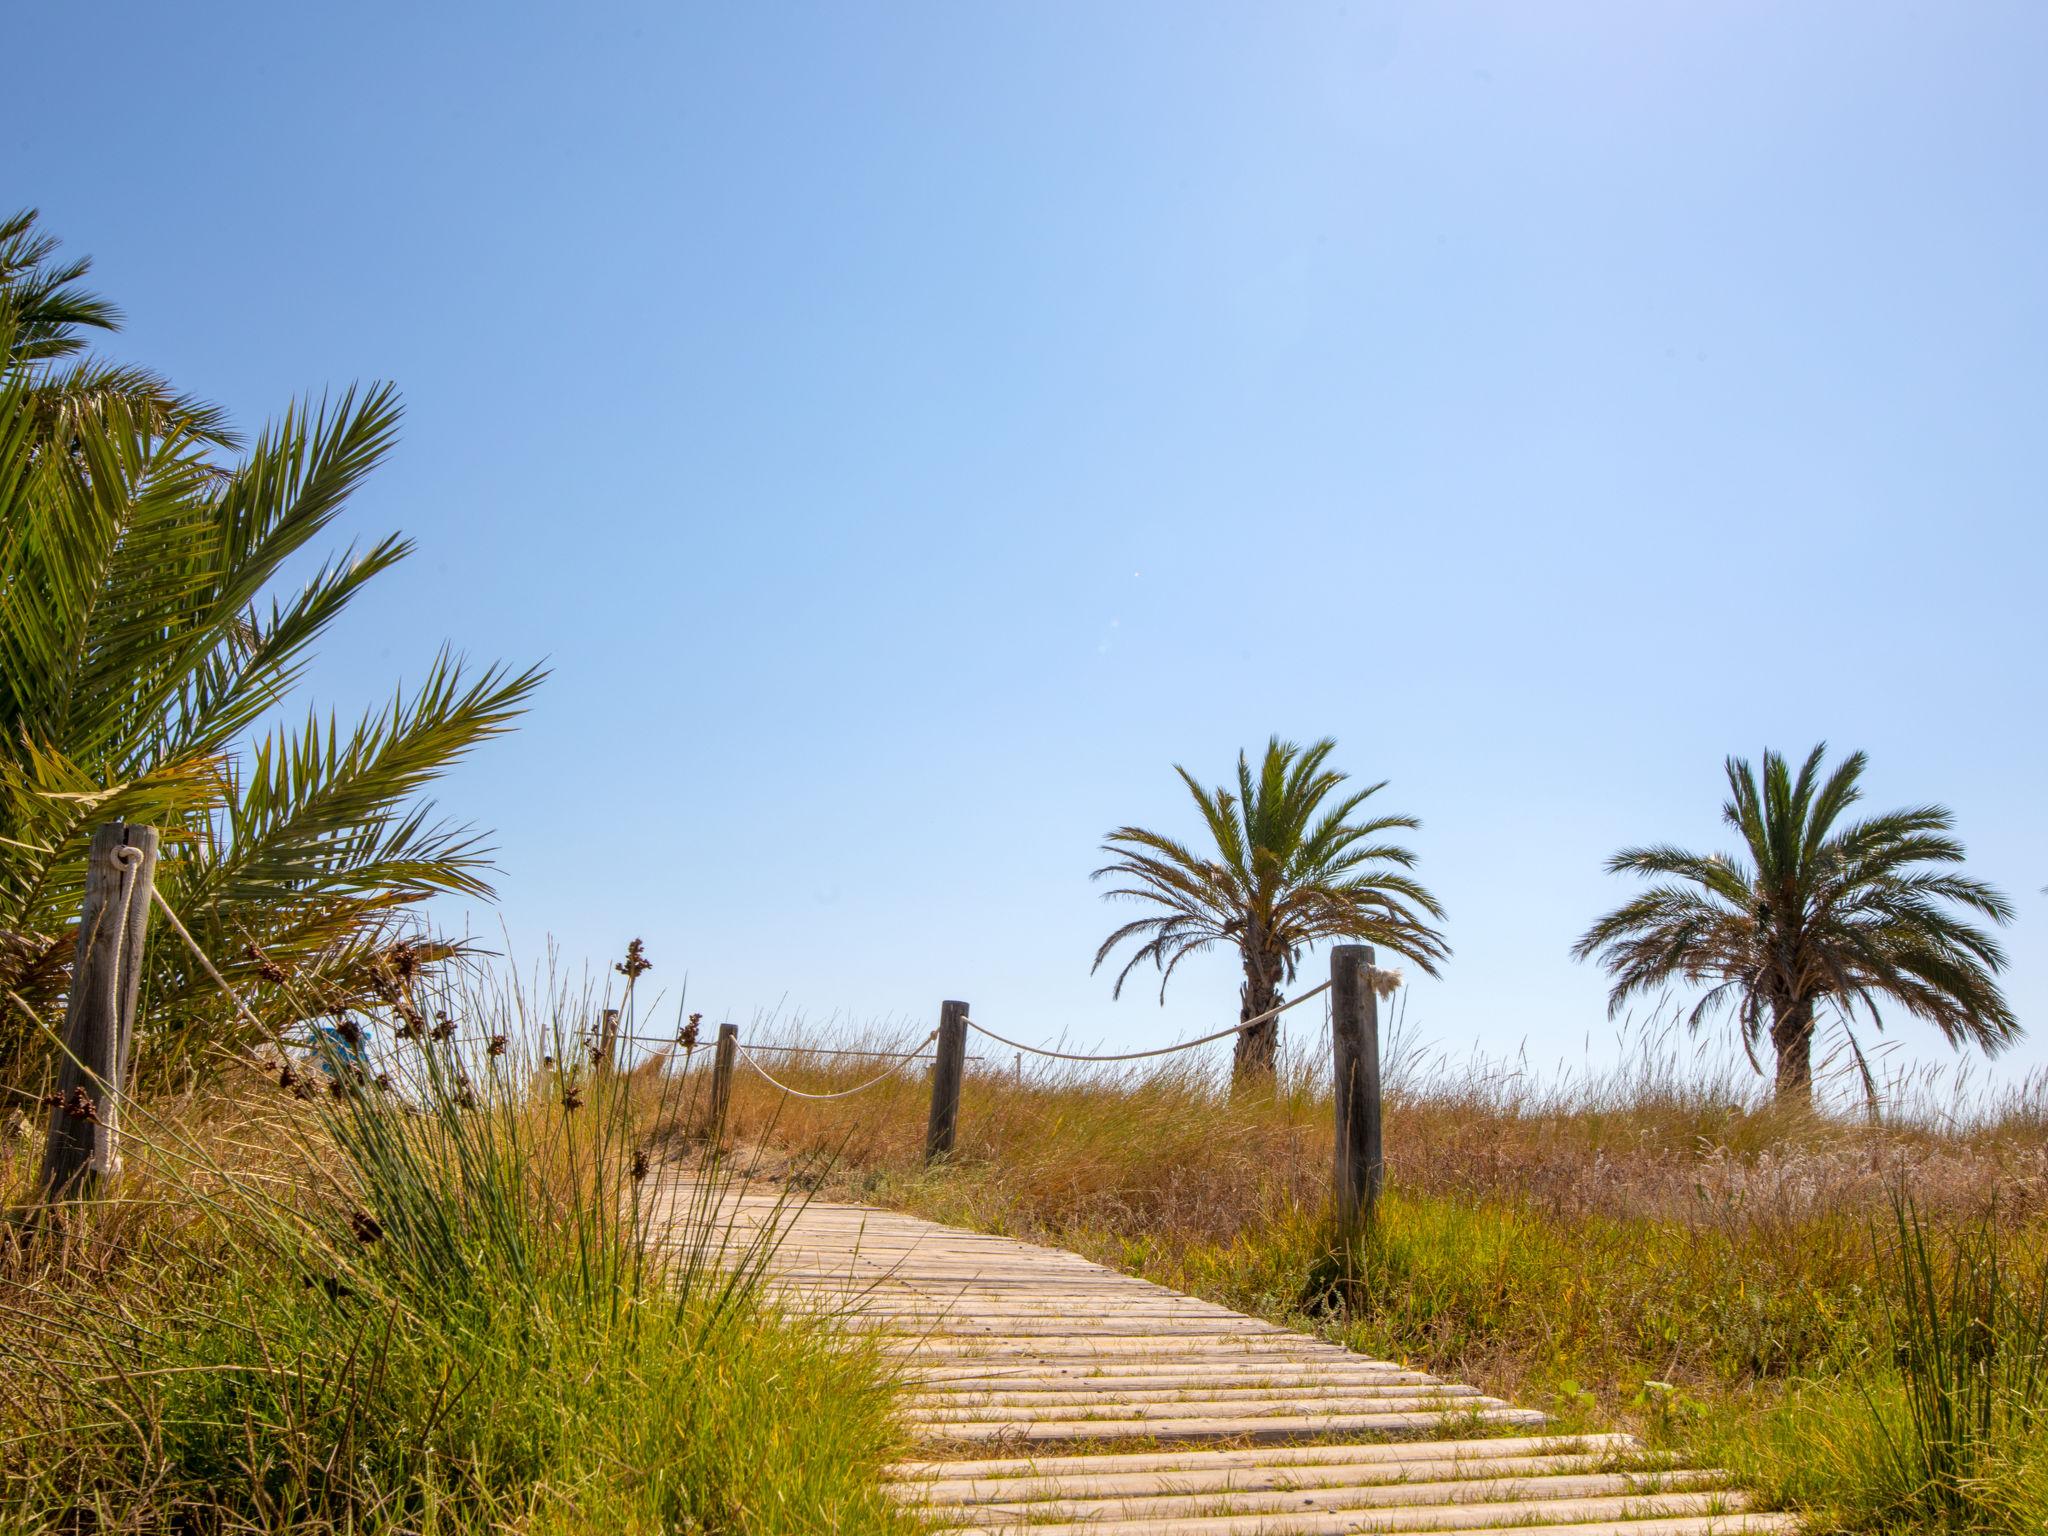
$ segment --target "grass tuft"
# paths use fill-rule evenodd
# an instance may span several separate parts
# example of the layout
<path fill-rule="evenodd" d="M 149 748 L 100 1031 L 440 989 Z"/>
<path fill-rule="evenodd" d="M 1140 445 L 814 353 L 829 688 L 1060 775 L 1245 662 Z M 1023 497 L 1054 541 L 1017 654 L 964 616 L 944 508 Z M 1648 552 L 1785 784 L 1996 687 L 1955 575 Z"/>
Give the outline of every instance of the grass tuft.
<path fill-rule="evenodd" d="M 605 1071 L 579 1042 L 592 998 L 498 991 L 478 981 L 431 1010 L 462 1026 L 417 1032 L 372 1063 L 299 1055 L 289 1075 L 234 1064 L 214 1090 L 135 1106 L 126 1173 L 111 1194 L 27 1235 L 0 1267 L 0 1531 L 231 1533 L 886 1532 L 912 1528 L 881 1490 L 881 1466 L 897 1445 L 885 1362 L 819 1323 L 777 1313 L 759 1288 L 761 1250 L 730 1251 L 706 1197 L 678 1192 L 668 1132 L 693 1121 L 695 1078 L 663 1070 Z M 34 1169 L 19 1148 L 0 1171 L 21 1192 Z"/>

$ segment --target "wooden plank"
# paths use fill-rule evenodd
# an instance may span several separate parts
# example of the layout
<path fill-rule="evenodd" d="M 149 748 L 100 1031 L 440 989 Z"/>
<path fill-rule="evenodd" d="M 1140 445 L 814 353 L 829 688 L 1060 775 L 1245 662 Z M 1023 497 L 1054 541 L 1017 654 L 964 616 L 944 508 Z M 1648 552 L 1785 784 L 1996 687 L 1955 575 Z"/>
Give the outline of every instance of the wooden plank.
<path fill-rule="evenodd" d="M 1412 1508 L 1312 1510 L 1283 1514 L 1263 1510 L 1196 1516 L 1042 1522 L 1005 1513 L 993 1521 L 979 1520 L 961 1530 L 1014 1531 L 1027 1525 L 1032 1536 L 1235 1536 L 1254 1530 L 1265 1536 L 1354 1536 L 1383 1532 L 1502 1532 L 1540 1527 L 1550 1536 L 1559 1525 L 1636 1536 L 1643 1523 L 1662 1517 L 1703 1517 L 1744 1514 L 1742 1495 L 1716 1492 L 1481 1503 Z"/>
<path fill-rule="evenodd" d="M 1145 1401 L 1143 1394 L 1180 1393 L 1210 1388 L 1229 1394 L 1259 1389 L 1313 1390 L 1319 1387 L 1350 1387 L 1371 1391 L 1381 1386 L 1422 1388 L 1455 1384 L 1399 1371 L 1332 1371 L 1315 1362 L 1247 1367 L 1157 1362 L 1157 1370 L 1140 1374 L 1134 1366 L 1153 1362 L 1110 1361 L 1111 1370 L 1068 1368 L 1065 1374 L 1054 1374 L 1042 1363 L 1026 1361 L 1010 1372 L 980 1364 L 954 1368 L 954 1374 L 936 1376 L 913 1360 L 898 1372 L 902 1389 L 907 1397 L 932 1397 L 951 1392 L 978 1394 L 1127 1390 Z"/>
<path fill-rule="evenodd" d="M 898 1478 L 950 1475 L 989 1478 L 1096 1471 L 1107 1472 L 1207 1471 L 1221 1468 L 1394 1464 L 1429 1456 L 1479 1459 L 1538 1454 L 1622 1455 L 1635 1450 L 1633 1438 L 1621 1434 L 1474 1438 L 1419 1445 L 1409 1442 L 1293 1446 L 1281 1449 L 1233 1450 L 1204 1449 L 1081 1456 L 1044 1455 L 1001 1459 L 898 1462 L 890 1471 Z"/>
<path fill-rule="evenodd" d="M 1695 1472 L 1663 1474 L 1654 1484 L 1648 1475 L 1594 1472 L 1368 1485 L 1291 1487 L 1264 1490 L 1174 1491 L 1140 1496 L 1072 1497 L 988 1502 L 941 1516 L 981 1522 L 993 1517 L 1028 1519 L 1031 1523 L 1145 1521 L 1211 1516 L 1226 1508 L 1230 1514 L 1261 1513 L 1295 1514 L 1317 1511 L 1403 1509 L 1410 1506 L 1467 1518 L 1464 1506 L 1529 1506 L 1547 1508 L 1590 1500 L 1660 1496 L 1678 1489 L 1700 1489 L 1726 1481 L 1724 1473 Z"/>
<path fill-rule="evenodd" d="M 1050 1441 L 1106 1441 L 1137 1438 L 1165 1439 L 1182 1442 L 1236 1440 L 1264 1442 L 1330 1434 L 1423 1434 L 1439 1428 L 1446 1417 L 1441 1413 L 1391 1411 L 1323 1414 L 1280 1414 L 1252 1417 L 1216 1415 L 1180 1418 L 1111 1417 L 1039 1420 L 1022 1423 L 953 1423 L 905 1415 L 905 1423 L 935 1439 L 1035 1443 Z M 1460 1424 L 1534 1425 L 1546 1421 L 1540 1412 L 1502 1407 L 1484 1407 L 1455 1415 Z"/>
<path fill-rule="evenodd" d="M 1248 1401 L 1271 1397 L 1333 1399 L 1365 1395 L 1382 1401 L 1476 1397 L 1475 1389 L 1462 1385 L 1424 1381 L 1379 1384 L 1371 1380 L 1272 1381 L 1247 1384 L 1198 1380 L 1171 1387 L 1138 1387 L 1117 1383 L 1101 1386 L 1071 1384 L 1051 1389 L 980 1388 L 909 1392 L 904 1400 L 919 1405 L 1003 1406 L 1027 1409 L 1048 1406 L 1110 1402 L 1139 1404 Z"/>
<path fill-rule="evenodd" d="M 1200 1471 L 1094 1473 L 1071 1471 L 1047 1477 L 974 1478 L 970 1477 L 917 1479 L 888 1485 L 898 1496 L 929 1504 L 972 1503 L 994 1504 L 1072 1498 L 1332 1488 L 1350 1485 L 1386 1485 L 1601 1471 L 1608 1459 L 1599 1455 L 1532 1455 L 1463 1459 L 1417 1459 L 1397 1461 L 1221 1467 Z M 1413 1449 L 1426 1451 L 1428 1443 L 1418 1442 Z M 1083 1462 L 1106 1458 L 1076 1458 Z"/>
<path fill-rule="evenodd" d="M 1125 1408 L 1131 1418 L 1198 1417 L 1213 1414 L 1254 1417 L 1278 1414 L 1408 1411 L 1442 1413 L 1478 1405 L 1507 1406 L 1498 1399 L 1483 1396 L 1467 1386 L 1439 1386 L 1415 1392 L 1372 1392 L 1301 1393 L 1264 1389 L 1232 1397 L 1182 1396 L 1136 1400 L 1126 1393 L 1052 1394 L 1044 1402 L 1013 1404 L 1006 1399 L 992 1402 L 967 1401 L 958 1397 L 922 1398 L 913 1401 L 910 1412 L 923 1420 L 997 1422 L 1015 1420 L 1027 1421 L 1046 1416 L 1047 1408 L 1066 1408 L 1073 1417 L 1088 1408 Z"/>
<path fill-rule="evenodd" d="M 957 1528 L 955 1536 L 1083 1536 L 1368 1536 L 1375 1532 L 1418 1529 L 1341 1513 L 1286 1518 L 1263 1514 L 1197 1522 L 1034 1525 L 993 1525 Z M 1421 1527 L 1435 1536 L 1586 1536 L 1774 1536 L 1799 1531 L 1798 1518 L 1785 1514 L 1733 1511 L 1680 1516 L 1630 1515 L 1564 1523 L 1524 1523 Z"/>

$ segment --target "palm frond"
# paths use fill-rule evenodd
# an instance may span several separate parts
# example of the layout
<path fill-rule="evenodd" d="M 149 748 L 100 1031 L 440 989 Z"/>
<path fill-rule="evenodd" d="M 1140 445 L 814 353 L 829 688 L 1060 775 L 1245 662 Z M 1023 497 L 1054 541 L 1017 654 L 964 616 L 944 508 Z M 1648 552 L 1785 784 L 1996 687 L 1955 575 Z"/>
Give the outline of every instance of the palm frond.
<path fill-rule="evenodd" d="M 82 355 L 86 333 L 112 329 L 118 314 L 80 286 L 88 264 L 62 260 L 31 214 L 0 220 L 0 980 L 44 1017 L 63 993 L 92 829 L 116 817 L 158 826 L 160 886 L 232 976 L 269 975 L 283 958 L 321 976 L 321 1006 L 348 1005 L 406 923 L 411 906 L 436 891 L 488 895 L 491 851 L 480 831 L 439 814 L 426 796 L 437 778 L 479 744 L 509 729 L 541 677 L 539 671 L 471 670 L 444 649 L 421 682 L 345 731 L 332 716 L 259 734 L 288 698 L 315 647 L 356 596 L 411 549 L 396 535 L 328 557 L 294 593 L 276 590 L 283 573 L 326 533 L 395 441 L 400 405 L 387 385 L 294 404 L 242 452 L 220 413 L 146 370 Z M 240 1036 L 244 1026 L 169 944 L 152 946 L 143 1036 L 160 1056 Z M 38 1039 L 13 1009 L 0 1019 L 0 1076 L 18 1075 Z"/>

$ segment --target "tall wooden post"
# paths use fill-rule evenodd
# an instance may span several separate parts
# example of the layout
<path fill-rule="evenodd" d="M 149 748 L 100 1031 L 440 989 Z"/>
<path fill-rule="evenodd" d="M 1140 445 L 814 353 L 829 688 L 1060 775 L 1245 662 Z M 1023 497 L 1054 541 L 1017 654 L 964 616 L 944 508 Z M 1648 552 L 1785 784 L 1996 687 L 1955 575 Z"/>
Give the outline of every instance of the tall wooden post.
<path fill-rule="evenodd" d="M 1370 1228 L 1383 1181 L 1382 1114 L 1377 997 L 1370 981 L 1375 952 L 1366 945 L 1339 945 L 1331 951 L 1331 1012 L 1336 1133 L 1335 1194 L 1339 1232 L 1348 1240 L 1362 1235 Z"/>
<path fill-rule="evenodd" d="M 932 1093 L 928 1124 L 926 1158 L 928 1162 L 950 1154 L 954 1147 L 965 1061 L 965 1049 L 969 1006 L 965 1001 L 947 1000 L 942 1003 L 931 1083 Z"/>
<path fill-rule="evenodd" d="M 596 1065 L 601 1070 L 611 1070 L 616 1064 L 617 1036 L 620 1010 L 606 1007 L 601 1013 Z"/>
<path fill-rule="evenodd" d="M 90 846 L 80 926 L 68 996 L 64 1058 L 60 1061 L 42 1171 L 42 1190 L 51 1199 L 77 1198 L 120 1172 L 119 1101 L 125 1091 L 156 863 L 158 835 L 154 828 L 112 823 L 98 829 Z"/>
<path fill-rule="evenodd" d="M 714 1059 L 710 1106 L 709 1134 L 716 1140 L 722 1141 L 736 1067 L 739 1026 L 728 1022 L 719 1024 Z"/>

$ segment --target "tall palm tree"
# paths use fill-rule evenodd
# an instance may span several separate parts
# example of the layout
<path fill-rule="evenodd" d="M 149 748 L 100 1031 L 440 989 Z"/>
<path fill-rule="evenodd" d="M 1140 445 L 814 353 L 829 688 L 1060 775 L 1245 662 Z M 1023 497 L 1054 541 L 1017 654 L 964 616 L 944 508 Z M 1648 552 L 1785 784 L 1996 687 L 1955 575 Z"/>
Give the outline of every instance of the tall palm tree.
<path fill-rule="evenodd" d="M 1325 938 L 1366 940 L 1407 958 L 1431 975 L 1449 952 L 1440 933 L 1424 920 L 1444 917 L 1437 900 L 1408 873 L 1416 861 L 1408 848 L 1384 840 L 1390 832 L 1420 826 L 1414 817 L 1398 815 L 1350 819 L 1385 783 L 1338 794 L 1347 776 L 1324 766 L 1336 743 L 1326 738 L 1305 748 L 1271 738 L 1256 777 L 1245 754 L 1240 753 L 1236 788 L 1206 789 L 1178 764 L 1175 768 L 1201 814 L 1215 854 L 1206 856 L 1163 834 L 1128 825 L 1110 832 L 1102 849 L 1113 858 L 1094 877 L 1118 881 L 1104 899 L 1143 901 L 1161 910 L 1116 928 L 1097 950 L 1096 970 L 1126 941 L 1136 945 L 1115 980 L 1115 996 L 1136 967 L 1150 960 L 1160 974 L 1161 1001 L 1173 972 L 1187 957 L 1221 946 L 1235 947 L 1241 961 L 1240 1020 L 1253 1018 L 1277 1006 L 1305 947 Z M 1278 1042 L 1277 1018 L 1239 1034 L 1233 1064 L 1237 1082 L 1273 1076 Z"/>
<path fill-rule="evenodd" d="M 237 987 L 275 1010 L 344 1007 L 380 996 L 379 954 L 392 943 L 394 914 L 436 891 L 487 893 L 487 852 L 472 829 L 438 820 L 417 796 L 449 765 L 514 721 L 540 674 L 467 667 L 444 649 L 418 683 L 350 729 L 314 715 L 297 726 L 274 722 L 319 640 L 363 587 L 409 552 L 398 536 L 335 552 L 294 591 L 275 591 L 286 564 L 316 545 L 393 443 L 400 409 L 387 387 L 289 411 L 236 457 L 217 411 L 179 396 L 154 375 L 83 356 L 82 328 L 109 329 L 115 312 L 78 286 L 86 264 L 59 262 L 29 215 L 0 222 L 0 1081 L 33 1079 L 46 1055 L 35 1019 L 53 1020 L 66 987 L 90 839 L 95 826 L 117 818 L 152 823 L 162 835 L 158 885 Z M 177 943 L 150 945 L 139 1041 L 147 1065 L 158 1070 L 242 1039 L 242 1021 Z"/>
<path fill-rule="evenodd" d="M 1971 1042 L 1992 1053 L 2018 1038 L 2022 1030 L 1994 979 L 2006 960 L 1994 938 L 1963 915 L 1972 912 L 2006 924 L 2014 909 L 1993 886 L 1946 869 L 1965 859 L 1948 809 L 1932 804 L 1839 824 L 1858 799 L 1866 755 L 1854 752 L 1823 779 L 1824 744 L 1813 749 L 1795 778 L 1781 754 L 1765 752 L 1761 780 L 1747 761 L 1731 758 L 1725 764 L 1730 793 L 1722 818 L 1743 840 L 1745 853 L 1702 855 L 1667 846 L 1626 848 L 1609 859 L 1609 872 L 1641 875 L 1661 882 L 1596 922 L 1574 948 L 1575 958 L 1599 958 L 1613 977 L 1610 1015 L 1634 995 L 1677 982 L 1707 986 L 1687 1019 L 1694 1030 L 1718 1010 L 1730 1008 L 1750 1055 L 1767 1028 L 1776 1056 L 1776 1095 L 1783 1104 L 1811 1104 L 1813 1032 L 1825 1009 L 1834 1009 L 1846 1022 L 1859 1008 L 1882 1029 L 1881 1002 L 1931 1022 L 1955 1046 Z"/>

